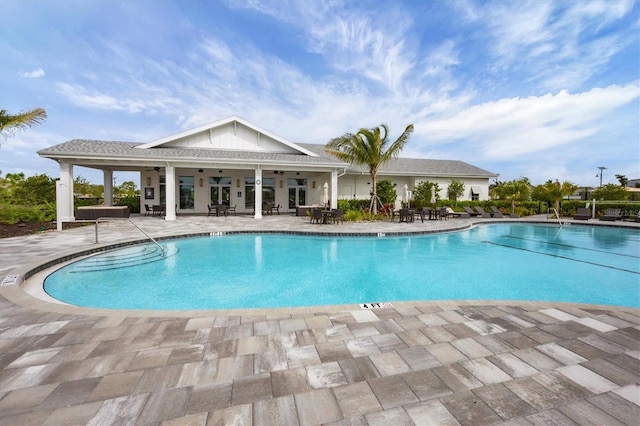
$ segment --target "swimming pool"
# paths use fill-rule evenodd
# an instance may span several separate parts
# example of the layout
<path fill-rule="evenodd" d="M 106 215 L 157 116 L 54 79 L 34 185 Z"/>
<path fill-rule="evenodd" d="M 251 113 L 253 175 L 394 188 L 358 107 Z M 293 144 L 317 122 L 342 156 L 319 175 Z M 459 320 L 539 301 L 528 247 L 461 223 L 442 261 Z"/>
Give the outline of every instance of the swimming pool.
<path fill-rule="evenodd" d="M 154 245 L 147 244 L 99 254 L 70 264 L 49 275 L 44 282 L 45 291 L 54 298 L 78 306 L 125 309 L 200 309 L 293 307 L 418 300 L 526 300 L 574 302 L 640 307 L 640 231 L 594 226 L 559 226 L 516 224 L 494 224 L 478 226 L 464 231 L 414 236 L 346 237 L 276 234 L 236 234 L 163 241 L 167 256 L 154 255 Z"/>

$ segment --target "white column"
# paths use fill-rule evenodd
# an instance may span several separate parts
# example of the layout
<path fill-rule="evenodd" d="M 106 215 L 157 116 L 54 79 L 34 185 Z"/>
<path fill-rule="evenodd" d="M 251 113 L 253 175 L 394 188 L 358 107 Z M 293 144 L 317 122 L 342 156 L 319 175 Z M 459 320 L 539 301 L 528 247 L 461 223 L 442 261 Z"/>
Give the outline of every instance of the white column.
<path fill-rule="evenodd" d="M 65 222 L 75 221 L 73 207 L 74 207 L 73 176 L 73 164 L 61 162 L 60 165 L 60 179 L 56 183 L 56 214 L 57 230 L 62 232 L 62 223 Z"/>
<path fill-rule="evenodd" d="M 255 208 L 254 219 L 262 219 L 262 169 L 258 166 L 255 170 L 255 177 L 254 198 L 254 202 Z"/>
<path fill-rule="evenodd" d="M 106 206 L 113 206 L 113 170 L 103 170 L 103 174 L 104 196 L 104 200 L 103 204 Z"/>
<path fill-rule="evenodd" d="M 331 185 L 330 204 L 330 208 L 332 209 L 336 209 L 337 207 L 338 195 L 338 171 L 334 169 L 331 173 Z"/>
<path fill-rule="evenodd" d="M 175 168 L 168 164 L 165 167 L 166 173 L 166 177 L 165 181 L 166 187 L 166 205 L 165 220 L 176 220 L 176 211 L 175 207 L 176 203 L 176 183 Z"/>

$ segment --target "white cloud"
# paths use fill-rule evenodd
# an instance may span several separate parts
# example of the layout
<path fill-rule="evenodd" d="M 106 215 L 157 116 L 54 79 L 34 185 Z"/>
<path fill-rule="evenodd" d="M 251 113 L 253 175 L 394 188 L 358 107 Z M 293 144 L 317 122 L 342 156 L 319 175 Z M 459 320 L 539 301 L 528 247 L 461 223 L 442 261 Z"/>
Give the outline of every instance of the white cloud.
<path fill-rule="evenodd" d="M 547 150 L 595 134 L 600 128 L 599 121 L 618 108 L 640 97 L 640 87 L 637 82 L 626 86 L 612 86 L 605 88 L 596 88 L 583 93 L 571 94 L 566 91 L 562 91 L 554 95 L 550 94 L 525 98 L 509 98 L 472 106 L 450 117 L 429 120 L 423 123 L 415 123 L 417 136 L 433 141 L 453 142 L 463 140 L 477 144 L 486 158 L 493 159 L 514 159 L 524 154 Z"/>
<path fill-rule="evenodd" d="M 476 2 L 455 3 L 457 9 L 464 11 L 463 15 L 470 22 L 484 26 L 488 30 L 489 44 L 493 57 L 490 67 L 494 72 L 503 73 L 516 71 L 547 90 L 555 90 L 579 88 L 583 83 L 606 67 L 614 57 L 626 47 L 637 42 L 637 34 L 608 34 L 607 26 L 625 17 L 633 8 L 633 1 L 602 1 L 560 2 L 549 0 L 532 0 L 519 2 L 494 1 L 479 6 Z"/>
<path fill-rule="evenodd" d="M 41 78 L 45 76 L 45 72 L 42 68 L 38 68 L 36 69 L 31 71 L 21 72 L 18 73 L 19 77 L 28 78 Z"/>

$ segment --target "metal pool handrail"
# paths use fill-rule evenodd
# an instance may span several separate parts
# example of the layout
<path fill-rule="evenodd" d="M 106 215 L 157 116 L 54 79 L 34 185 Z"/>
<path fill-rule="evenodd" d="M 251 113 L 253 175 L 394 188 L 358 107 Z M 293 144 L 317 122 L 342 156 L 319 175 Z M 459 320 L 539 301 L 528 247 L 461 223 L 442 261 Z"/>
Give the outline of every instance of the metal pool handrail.
<path fill-rule="evenodd" d="M 98 224 L 101 220 L 104 221 L 121 220 L 125 219 L 135 227 L 141 232 L 152 242 L 160 249 L 163 255 L 165 254 L 165 249 L 152 237 L 129 218 L 121 218 L 105 217 L 95 219 L 95 244 L 99 244 L 98 231 Z"/>

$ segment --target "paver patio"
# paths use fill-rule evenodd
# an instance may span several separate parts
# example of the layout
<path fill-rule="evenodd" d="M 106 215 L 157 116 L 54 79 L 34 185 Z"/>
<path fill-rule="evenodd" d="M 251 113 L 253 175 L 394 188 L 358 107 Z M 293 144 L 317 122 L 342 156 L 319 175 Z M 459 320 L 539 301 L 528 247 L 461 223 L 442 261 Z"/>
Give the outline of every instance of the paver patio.
<path fill-rule="evenodd" d="M 85 309 L 42 301 L 26 293 L 19 285 L 0 286 L 0 425 L 119 424 L 211 425 L 216 424 L 294 425 L 299 424 L 474 424 L 638 424 L 640 413 L 640 309 L 593 305 L 511 301 L 419 301 L 394 303 L 392 308 L 361 310 L 358 305 L 281 309 L 152 312 Z M 247 217 L 180 217 L 174 223 L 155 218 L 135 218 L 137 224 L 155 237 L 193 233 L 241 230 L 263 230 L 360 233 L 418 232 L 464 226 L 479 220 L 459 219 L 406 224 L 390 223 L 330 225 L 311 225 L 304 218 L 282 215 L 255 220 Z M 96 246 L 93 226 L 0 241 L 0 277 L 22 273 L 59 256 Z M 133 227 L 110 221 L 99 225 L 100 246 L 139 238 Z M 29 281 L 41 279 L 37 273 Z"/>

